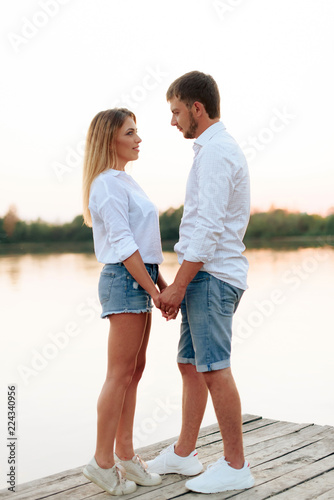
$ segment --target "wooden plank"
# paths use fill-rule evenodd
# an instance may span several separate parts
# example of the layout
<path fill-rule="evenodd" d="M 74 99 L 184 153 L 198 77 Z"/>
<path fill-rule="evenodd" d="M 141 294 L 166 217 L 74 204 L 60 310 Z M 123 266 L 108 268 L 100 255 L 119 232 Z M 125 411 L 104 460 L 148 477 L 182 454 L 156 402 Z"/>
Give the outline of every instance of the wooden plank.
<path fill-rule="evenodd" d="M 298 432 L 308 426 L 310 424 L 298 424 L 286 422 L 278 422 L 268 426 L 264 427 L 249 433 L 244 434 L 244 442 L 245 446 L 250 446 L 253 444 L 257 444 L 262 442 L 271 440 L 275 437 L 279 437 L 288 435 L 293 433 Z"/>
<path fill-rule="evenodd" d="M 218 424 L 216 423 L 201 429 L 200 430 L 198 439 L 197 448 L 198 449 L 206 443 L 217 440 L 221 440 L 221 436 Z M 164 440 L 158 443 L 152 444 L 145 447 L 140 448 L 138 452 L 141 456 L 146 457 L 146 460 L 149 460 L 155 457 L 162 449 L 171 444 L 177 440 L 177 436 Z M 262 417 L 254 415 L 247 414 L 243 416 L 243 426 L 256 421 L 262 421 Z"/>
<path fill-rule="evenodd" d="M 286 491 L 275 496 L 275 500 L 290 500 L 295 499 L 312 500 L 321 498 L 321 496 L 332 492 L 331 500 L 334 498 L 333 492 L 334 482 L 334 469 L 313 479 L 306 481 L 301 484 L 294 486 L 293 488 Z"/>
<path fill-rule="evenodd" d="M 223 453 L 223 449 L 222 440 L 218 425 L 217 424 L 214 426 L 212 426 L 209 433 L 200 437 L 198 440 L 196 448 L 199 454 L 200 459 L 204 461 L 206 456 L 211 455 L 212 451 L 212 446 L 214 446 L 215 451 L 221 456 Z M 263 428 L 278 422 L 268 419 L 254 418 L 249 421 L 244 422 L 243 427 L 243 432 L 249 432 Z M 216 427 L 216 432 L 213 431 Z M 217 445 L 219 447 L 216 449 Z"/>
<path fill-rule="evenodd" d="M 243 428 L 246 457 L 250 459 L 257 485 L 250 490 L 228 492 L 210 495 L 210 500 L 233 498 L 237 500 L 259 500 L 275 496 L 280 499 L 302 499 L 332 500 L 334 489 L 334 457 L 331 453 L 334 447 L 334 427 L 306 424 L 298 424 L 267 419 L 252 415 L 243 415 Z M 85 499 L 104 500 L 113 498 L 84 477 L 82 473 L 82 467 L 55 474 L 17 487 L 17 491 L 9 496 L 14 500 L 40 500 L 49 498 L 51 500 L 81 500 Z M 190 478 L 175 474 L 164 475 L 162 485 L 155 487 L 138 487 L 135 493 L 123 497 L 124 499 L 153 500 L 170 500 L 182 496 L 186 500 L 208 498 L 208 496 L 195 493 L 185 488 L 185 482 Z M 197 447 L 200 459 L 206 466 L 222 456 L 223 452 L 220 432 L 217 424 L 201 429 Z M 147 460 L 155 456 L 166 446 L 174 442 L 177 438 L 172 438 L 138 450 L 143 458 Z M 8 498 L 8 491 L 4 490 L 0 492 L 0 498 Z"/>
<path fill-rule="evenodd" d="M 76 469 L 65 471 L 54 475 L 17 486 L 16 492 L 11 493 L 10 498 L 17 500 L 22 500 L 28 498 L 33 498 L 29 495 L 39 495 L 45 495 L 51 494 L 55 491 L 64 490 L 75 487 L 79 485 L 91 483 L 81 474 L 82 468 L 76 468 Z M 0 496 L 0 498 L 6 498 L 4 495 L 4 497 Z"/>
<path fill-rule="evenodd" d="M 324 439 L 315 443 L 292 452 L 287 456 L 272 460 L 259 466 L 251 467 L 256 481 L 256 486 L 250 490 L 238 493 L 236 498 L 248 500 L 259 500 L 267 498 L 275 493 L 277 494 L 283 491 L 288 487 L 292 487 L 303 481 L 315 475 L 324 474 L 333 465 L 334 469 L 334 456 L 321 459 L 333 449 L 334 439 L 330 439 Z M 210 500 L 216 500 L 231 497 L 232 492 L 225 492 L 227 493 L 210 494 Z M 294 498 L 291 492 L 294 490 L 290 490 L 290 499 Z M 261 460 L 261 453 L 258 458 Z M 236 495 L 235 491 L 232 496 Z M 329 486 L 333 487 L 333 483 Z M 302 497 L 294 497 L 299 499 Z"/>
<path fill-rule="evenodd" d="M 198 440 L 196 448 L 198 451 L 204 446 L 206 446 L 216 442 L 221 442 L 222 440 L 220 431 L 218 426 L 216 423 L 216 432 L 214 432 L 214 425 L 211 432 L 200 437 Z M 268 426 L 278 422 L 273 420 L 265 419 L 258 419 L 257 420 L 253 420 L 244 423 L 242 429 L 244 434 L 256 430 L 261 429 Z"/>
<path fill-rule="evenodd" d="M 233 500 L 238 500 L 239 491 L 237 490 L 234 490 L 230 491 L 222 492 L 215 494 L 202 494 L 189 491 L 183 498 L 185 499 L 183 500 L 197 500 L 201 499 L 214 500 L 224 500 L 228 499 L 233 498 Z M 246 490 L 249 491 L 251 490 Z M 167 499 L 170 500 L 172 499 Z"/>
<path fill-rule="evenodd" d="M 317 500 L 333 500 L 334 498 L 334 488 L 332 489 L 327 491 L 327 492 L 320 495 L 318 496 L 317 494 Z"/>
<path fill-rule="evenodd" d="M 323 470 L 329 468 L 333 465 L 333 461 L 325 462 L 321 465 L 311 464 L 296 471 L 278 477 L 271 481 L 260 484 L 257 484 L 264 479 L 260 475 L 256 473 L 256 483 L 254 487 L 250 489 L 241 491 L 236 490 L 227 492 L 223 492 L 215 494 L 210 494 L 210 500 L 224 500 L 232 498 L 235 500 L 265 500 L 269 498 L 280 500 L 321 500 L 333 500 L 334 496 L 325 496 L 333 492 L 333 477 L 330 475 L 328 481 L 330 481 L 328 488 L 332 488 L 323 494 L 324 498 L 318 496 L 317 489 L 311 494 L 314 496 L 305 496 L 299 493 L 298 488 L 301 484 L 305 485 L 305 491 L 307 492 L 306 485 L 317 478 L 325 478 L 328 473 L 324 473 Z M 203 495 L 192 493 L 185 495 L 185 500 L 192 500 L 204 497 Z"/>
<path fill-rule="evenodd" d="M 270 419 L 263 418 L 260 420 L 254 421 L 247 423 L 246 422 L 243 426 L 243 433 L 251 432 L 252 431 L 271 425 L 279 423 L 279 421 Z"/>
<path fill-rule="evenodd" d="M 139 499 L 144 498 L 147 500 L 167 500 L 172 499 L 185 494 L 189 491 L 184 485 L 188 478 L 183 478 L 183 479 L 168 485 L 163 485 L 156 491 L 151 491 L 145 494 L 145 497 L 139 497 Z M 185 500 L 188 499 L 186 495 Z M 211 495 L 209 499 L 211 500 Z"/>
<path fill-rule="evenodd" d="M 296 456 L 289 462 L 278 464 L 276 468 L 272 462 L 272 469 L 262 469 L 254 468 L 253 473 L 257 484 L 250 490 L 239 494 L 238 500 L 263 500 L 271 496 L 276 495 L 294 487 L 305 481 L 313 479 L 334 469 L 334 456 L 327 457 L 321 460 L 313 461 L 317 459 L 317 455 L 321 455 L 321 451 L 312 446 L 312 451 L 310 450 L 311 455 L 307 457 Z M 308 464 L 303 461 L 303 458 L 310 461 Z M 214 497 L 210 496 L 210 500 L 214 500 Z M 315 453 L 314 458 L 311 456 Z"/>
<path fill-rule="evenodd" d="M 275 446 L 275 443 L 279 448 L 282 444 L 282 437 L 284 438 L 284 442 L 288 444 L 293 443 L 299 443 L 301 442 L 310 443 L 323 438 L 321 437 L 333 435 L 333 428 L 326 426 L 322 427 L 322 426 L 311 425 L 300 429 L 295 432 L 282 436 L 276 436 L 264 442 L 257 443 L 245 446 L 248 454 L 250 454 L 257 450 L 264 449 L 268 447 Z"/>
<path fill-rule="evenodd" d="M 283 491 L 287 488 L 287 484 L 286 475 L 293 486 L 299 483 L 301 479 L 308 478 L 312 471 L 317 475 L 327 469 L 332 463 L 334 468 L 334 456 L 331 463 L 327 457 L 326 461 L 318 460 L 318 462 L 312 463 L 313 469 L 309 469 L 305 475 L 304 468 L 304 460 L 316 460 L 333 447 L 330 441 L 326 446 L 324 442 L 317 442 L 309 451 L 297 450 L 294 460 L 289 460 L 286 464 L 283 460 L 280 468 L 278 463 L 273 470 L 274 472 L 274 480 L 267 475 L 268 465 L 266 465 L 266 469 L 262 464 L 262 471 L 258 471 L 256 466 L 253 471 L 258 483 L 263 483 L 255 488 L 241 492 L 228 492 L 210 495 L 210 500 L 215 500 L 231 498 L 243 498 L 251 500 L 259 500 L 267 498 L 273 494 Z M 185 486 L 186 478 L 176 483 L 165 485 L 158 490 L 160 499 L 171 499 L 176 498 L 182 495 L 187 500 L 193 498 L 199 498 L 203 496 L 193 492 L 189 492 Z M 145 496 L 145 500 L 155 500 L 157 492 L 150 492 Z M 297 498 L 300 500 L 300 497 L 292 497 L 293 490 L 290 490 L 290 499 Z M 268 489 L 268 481 L 271 483 Z"/>
<path fill-rule="evenodd" d="M 318 442 L 326 438 L 330 438 L 334 435 L 332 431 L 331 433 L 318 435 L 319 434 L 310 434 L 304 435 L 303 433 L 280 437 L 276 437 L 272 442 L 268 441 L 265 448 L 253 446 L 251 448 L 245 447 L 245 455 L 252 465 L 261 463 L 277 458 L 287 456 L 292 452 Z"/>
<path fill-rule="evenodd" d="M 327 434 L 322 433 L 321 426 L 311 426 L 302 429 L 295 433 L 292 433 L 285 436 L 280 435 L 261 443 L 256 443 L 250 446 L 245 443 L 245 456 L 250 462 L 252 467 L 264 461 L 267 461 L 289 453 L 297 448 L 300 448 L 319 440 L 319 436 L 327 436 Z M 215 461 L 223 455 L 222 445 L 220 441 L 219 443 L 214 443 L 207 449 L 199 448 L 199 457 L 205 466 Z M 333 435 L 333 431 L 331 428 L 328 436 Z"/>
<path fill-rule="evenodd" d="M 97 486 L 93 485 L 83 476 L 81 472 L 84 465 L 77 468 L 62 472 L 37 480 L 20 485 L 16 488 L 16 492 L 11 494 L 12 500 L 22 500 L 29 497 L 30 494 L 47 496 L 54 493 L 56 483 L 58 492 L 54 495 L 57 497 L 61 494 L 69 498 L 73 495 L 73 498 L 83 498 L 78 487 L 85 485 L 88 494 L 93 494 L 101 490 Z M 161 449 L 175 441 L 178 438 L 174 437 L 138 450 L 142 456 L 144 453 L 147 460 L 157 455 Z M 199 444 L 201 444 L 201 438 L 205 439 L 209 436 L 217 435 L 217 439 L 221 439 L 219 428 L 217 424 L 213 424 L 200 430 L 199 437 Z M 263 420 L 260 416 L 246 414 L 242 416 L 244 424 Z M 0 494 L 0 498 L 6 498 L 8 491 L 4 489 Z M 207 441 L 210 442 L 210 437 Z"/>

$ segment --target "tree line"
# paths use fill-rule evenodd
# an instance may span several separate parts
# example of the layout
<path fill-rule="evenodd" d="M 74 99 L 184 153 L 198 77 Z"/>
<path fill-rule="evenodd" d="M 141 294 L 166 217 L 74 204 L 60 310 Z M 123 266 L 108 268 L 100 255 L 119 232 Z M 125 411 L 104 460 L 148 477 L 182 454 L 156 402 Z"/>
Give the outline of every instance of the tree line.
<path fill-rule="evenodd" d="M 325 217 L 315 214 L 289 212 L 283 209 L 272 209 L 266 212 L 259 212 L 251 214 L 249 225 L 245 237 L 245 243 L 251 241 L 268 242 L 283 238 L 292 238 L 305 237 L 310 238 L 334 236 L 334 213 Z M 66 243 L 92 242 L 92 230 L 83 224 L 83 219 L 81 215 L 76 216 L 71 222 L 63 224 L 52 224 L 39 219 L 32 222 L 23 221 L 17 216 L 15 207 L 11 207 L 6 215 L 0 219 L 0 243 L 3 248 L 5 244 L 18 243 L 47 243 L 51 244 Z M 178 240 L 179 227 L 183 212 L 183 205 L 178 208 L 171 208 L 160 214 L 160 225 L 162 241 L 171 246 Z"/>

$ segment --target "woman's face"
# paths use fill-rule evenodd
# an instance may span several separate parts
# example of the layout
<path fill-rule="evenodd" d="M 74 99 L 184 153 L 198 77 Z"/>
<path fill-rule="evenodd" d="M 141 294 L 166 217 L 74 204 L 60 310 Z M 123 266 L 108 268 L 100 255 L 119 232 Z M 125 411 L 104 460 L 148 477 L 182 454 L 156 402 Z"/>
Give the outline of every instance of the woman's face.
<path fill-rule="evenodd" d="M 138 160 L 139 150 L 139 143 L 141 142 L 141 138 L 138 136 L 137 131 L 136 125 L 134 121 L 131 117 L 127 117 L 124 122 L 122 126 L 118 131 L 116 138 L 116 146 L 117 166 L 117 170 L 124 170 L 125 165 L 130 161 Z"/>

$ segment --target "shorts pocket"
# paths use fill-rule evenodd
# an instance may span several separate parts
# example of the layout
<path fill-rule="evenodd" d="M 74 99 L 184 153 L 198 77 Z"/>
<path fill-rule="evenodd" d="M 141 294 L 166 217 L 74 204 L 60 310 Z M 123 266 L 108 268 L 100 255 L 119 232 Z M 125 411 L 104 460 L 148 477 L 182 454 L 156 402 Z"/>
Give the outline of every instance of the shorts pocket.
<path fill-rule="evenodd" d="M 102 271 L 100 277 L 98 285 L 98 292 L 100 303 L 102 304 L 106 302 L 110 299 L 111 290 L 113 282 L 115 277 L 115 273 L 108 272 L 104 271 Z"/>
<path fill-rule="evenodd" d="M 236 310 L 237 307 L 241 298 L 238 293 L 236 289 L 228 283 L 222 282 L 221 285 L 221 293 L 222 311 L 223 315 L 232 316 Z"/>
<path fill-rule="evenodd" d="M 208 274 L 209 273 L 199 271 L 195 276 L 190 283 L 198 283 L 208 281 L 210 278 Z"/>

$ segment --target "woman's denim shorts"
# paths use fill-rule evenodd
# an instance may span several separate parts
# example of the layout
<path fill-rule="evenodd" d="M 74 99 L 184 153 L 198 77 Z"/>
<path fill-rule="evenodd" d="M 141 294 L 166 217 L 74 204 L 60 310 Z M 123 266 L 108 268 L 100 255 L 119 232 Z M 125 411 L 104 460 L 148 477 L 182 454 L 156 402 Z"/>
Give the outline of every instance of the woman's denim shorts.
<path fill-rule="evenodd" d="M 136 282 L 123 263 L 116 263 L 114 264 L 106 264 L 102 269 L 98 286 L 99 299 L 102 307 L 102 311 L 101 318 L 104 318 L 112 314 L 152 312 L 152 300 L 150 295 Z M 145 264 L 146 268 L 154 283 L 156 284 L 159 270 L 157 264 Z"/>
<path fill-rule="evenodd" d="M 177 362 L 185 364 L 189 363 L 195 365 L 198 372 L 204 372 L 228 368 L 230 364 L 232 329 L 232 318 L 238 306 L 244 291 L 211 275 L 206 272 L 200 271 L 188 285 L 184 299 L 181 305 L 182 320 Z"/>

